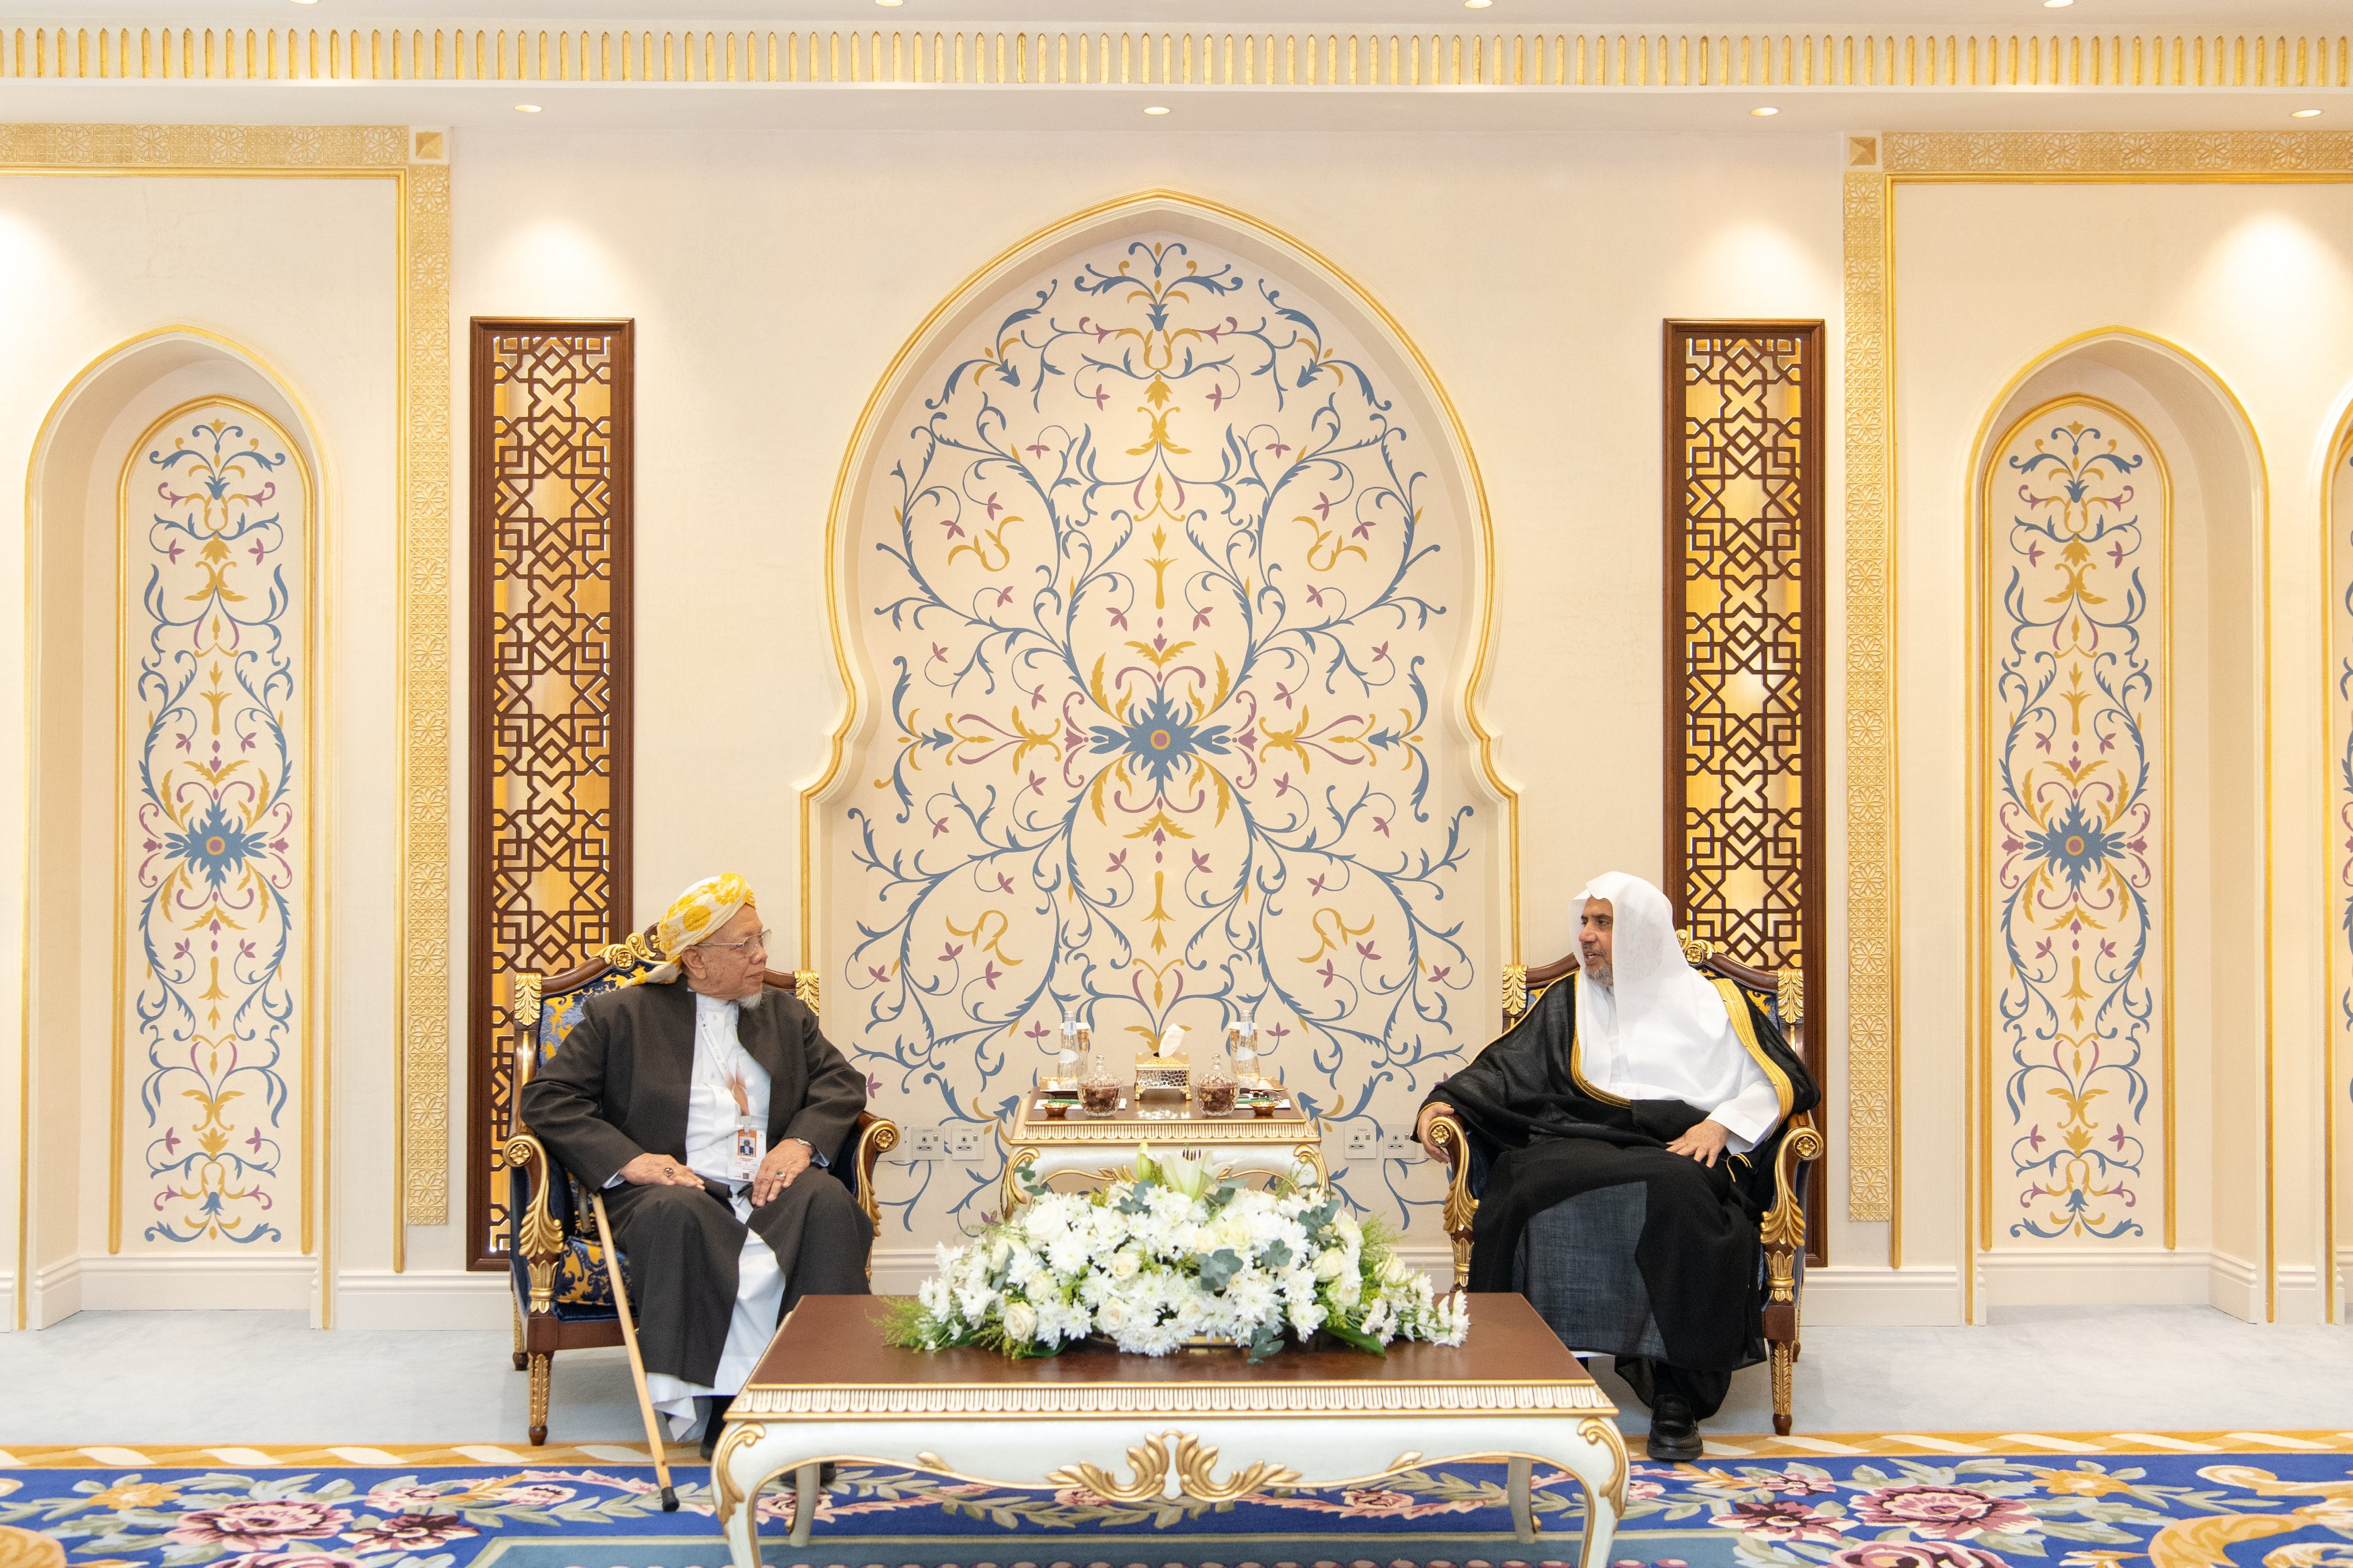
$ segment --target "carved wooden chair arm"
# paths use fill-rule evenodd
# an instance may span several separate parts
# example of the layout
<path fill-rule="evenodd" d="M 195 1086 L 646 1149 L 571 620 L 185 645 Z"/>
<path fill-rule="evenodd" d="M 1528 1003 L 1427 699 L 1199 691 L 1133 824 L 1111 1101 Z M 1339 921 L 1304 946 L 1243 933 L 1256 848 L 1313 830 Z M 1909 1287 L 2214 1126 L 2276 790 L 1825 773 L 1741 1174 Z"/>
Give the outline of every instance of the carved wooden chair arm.
<path fill-rule="evenodd" d="M 1795 1302 L 1796 1259 L 1806 1247 L 1806 1221 L 1802 1199 L 1802 1172 L 1806 1163 L 1822 1155 L 1826 1142 L 1810 1110 L 1793 1119 L 1779 1143 L 1775 1163 L 1775 1201 L 1761 1225 L 1761 1237 L 1767 1258 L 1768 1309 Z"/>
<path fill-rule="evenodd" d="M 875 1170 L 881 1155 L 899 1145 L 902 1132 L 895 1122 L 869 1111 L 860 1112 L 859 1133 L 852 1158 L 857 1176 L 857 1203 L 878 1236 L 881 1228 L 880 1197 L 875 1187 Z"/>
<path fill-rule="evenodd" d="M 551 1203 L 551 1182 L 563 1178 L 538 1138 L 524 1131 L 510 1137 L 502 1151 L 507 1166 L 524 1174 L 528 1195 L 518 1219 L 515 1244 L 528 1269 L 530 1310 L 534 1315 L 552 1313 L 557 1266 L 565 1248 L 565 1237 Z"/>
<path fill-rule="evenodd" d="M 1447 1157 L 1451 1169 L 1448 1194 L 1442 1212 L 1442 1223 L 1452 1245 L 1456 1291 L 1467 1291 L 1470 1279 L 1473 1226 L 1479 1200 L 1470 1192 L 1471 1162 L 1466 1131 L 1457 1117 L 1449 1110 L 1433 1118 L 1429 1128 L 1430 1141 Z"/>

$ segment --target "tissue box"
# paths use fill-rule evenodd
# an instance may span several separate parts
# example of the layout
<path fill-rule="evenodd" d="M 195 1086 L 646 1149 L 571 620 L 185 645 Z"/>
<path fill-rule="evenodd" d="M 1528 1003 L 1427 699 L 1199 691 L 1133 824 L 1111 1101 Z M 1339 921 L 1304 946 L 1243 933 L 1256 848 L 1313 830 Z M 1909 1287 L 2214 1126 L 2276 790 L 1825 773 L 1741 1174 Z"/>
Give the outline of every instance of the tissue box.
<path fill-rule="evenodd" d="M 1135 1088 L 1139 1092 L 1156 1089 L 1172 1090 L 1180 1093 L 1189 1092 L 1189 1058 L 1182 1054 L 1164 1057 L 1155 1054 L 1139 1054 L 1135 1065 Z"/>

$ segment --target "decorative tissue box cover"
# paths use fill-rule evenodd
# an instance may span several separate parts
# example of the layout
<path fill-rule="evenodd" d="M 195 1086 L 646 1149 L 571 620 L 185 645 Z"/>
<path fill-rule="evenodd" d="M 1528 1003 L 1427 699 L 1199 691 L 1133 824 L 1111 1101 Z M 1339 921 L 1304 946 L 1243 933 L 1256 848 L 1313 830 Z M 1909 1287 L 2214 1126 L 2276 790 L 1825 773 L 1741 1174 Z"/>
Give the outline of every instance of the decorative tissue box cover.
<path fill-rule="evenodd" d="M 1189 1089 L 1189 1058 L 1184 1054 L 1171 1056 L 1138 1055 L 1135 1068 L 1135 1087 L 1139 1091 L 1150 1089 L 1169 1089 L 1184 1092 Z"/>

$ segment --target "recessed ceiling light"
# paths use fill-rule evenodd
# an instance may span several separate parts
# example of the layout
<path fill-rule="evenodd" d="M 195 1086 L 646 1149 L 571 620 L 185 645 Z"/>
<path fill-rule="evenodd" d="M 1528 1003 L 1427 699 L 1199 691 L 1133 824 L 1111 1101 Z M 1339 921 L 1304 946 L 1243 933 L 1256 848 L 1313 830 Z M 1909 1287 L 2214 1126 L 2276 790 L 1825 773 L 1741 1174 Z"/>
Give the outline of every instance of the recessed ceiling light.
<path fill-rule="evenodd" d="M 2042 0 L 2043 7 L 2055 9 L 2067 7 L 2073 4 L 2075 0 Z"/>
<path fill-rule="evenodd" d="M 1149 116 L 1166 116 L 1172 111 L 1167 106 L 1155 105 L 1145 108 L 1143 112 Z"/>
<path fill-rule="evenodd" d="M 1752 116 L 1763 118 L 1778 115 L 1780 111 L 1778 107 L 1768 106 L 1758 106 L 1748 110 Z"/>
<path fill-rule="evenodd" d="M 2302 119 L 2319 117 L 2323 111 L 2317 108 L 2306 108 L 2291 111 L 2292 117 Z"/>
<path fill-rule="evenodd" d="M 1489 7 L 1493 4 L 1493 0 L 1463 0 L 1467 8 L 1481 9 Z"/>
<path fill-rule="evenodd" d="M 886 6 L 897 6 L 903 4 L 903 0 L 876 0 L 876 4 Z"/>
<path fill-rule="evenodd" d="M 528 114 L 535 114 L 542 111 L 542 106 L 529 103 L 520 103 L 513 106 L 516 111 Z"/>
<path fill-rule="evenodd" d="M 318 0 L 294 0 L 294 3 L 303 5 L 316 4 Z"/>

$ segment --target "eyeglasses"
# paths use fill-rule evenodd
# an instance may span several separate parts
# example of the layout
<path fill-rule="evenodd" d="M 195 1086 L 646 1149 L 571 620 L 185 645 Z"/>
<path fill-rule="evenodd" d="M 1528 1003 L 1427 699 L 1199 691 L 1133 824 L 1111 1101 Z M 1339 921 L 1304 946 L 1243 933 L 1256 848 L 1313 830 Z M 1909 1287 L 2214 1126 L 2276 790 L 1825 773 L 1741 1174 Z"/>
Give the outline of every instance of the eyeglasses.
<path fill-rule="evenodd" d="M 772 927 L 758 931 L 752 936 L 738 942 L 725 942 L 707 941 L 700 945 L 710 948 L 722 948 L 740 951 L 755 945 L 765 951 L 773 933 Z"/>

